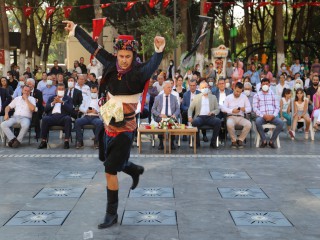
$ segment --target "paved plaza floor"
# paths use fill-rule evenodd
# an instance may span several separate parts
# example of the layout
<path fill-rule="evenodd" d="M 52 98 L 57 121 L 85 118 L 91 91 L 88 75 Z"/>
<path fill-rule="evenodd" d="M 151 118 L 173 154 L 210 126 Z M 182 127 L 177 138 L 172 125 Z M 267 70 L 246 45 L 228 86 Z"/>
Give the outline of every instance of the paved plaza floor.
<path fill-rule="evenodd" d="M 85 149 L 76 150 L 73 144 L 70 150 L 63 150 L 63 142 L 54 133 L 51 137 L 50 150 L 37 150 L 38 143 L 32 140 L 30 147 L 26 140 L 20 148 L 16 149 L 0 146 L 0 240 L 76 240 L 83 239 L 83 232 L 93 231 L 93 239 L 120 240 L 245 240 L 253 239 L 274 240 L 320 240 L 320 234 L 320 136 L 318 132 L 314 142 L 303 140 L 303 133 L 297 135 L 298 139 L 293 142 L 285 134 L 281 133 L 281 149 L 261 149 L 247 146 L 243 149 L 231 149 L 228 145 L 217 150 L 209 149 L 209 143 L 202 142 L 196 156 L 186 142 L 181 142 L 182 146 L 169 155 L 165 155 L 156 148 L 152 148 L 148 139 L 143 139 L 142 154 L 138 154 L 136 146 L 132 148 L 131 157 L 132 161 L 145 167 L 145 172 L 136 191 L 129 191 L 131 180 L 129 176 L 123 173 L 118 174 L 120 182 L 119 221 L 113 228 L 98 231 L 97 226 L 103 219 L 106 200 L 104 169 L 97 157 L 98 151 L 93 149 L 93 141 L 89 140 L 91 133 L 86 133 Z"/>

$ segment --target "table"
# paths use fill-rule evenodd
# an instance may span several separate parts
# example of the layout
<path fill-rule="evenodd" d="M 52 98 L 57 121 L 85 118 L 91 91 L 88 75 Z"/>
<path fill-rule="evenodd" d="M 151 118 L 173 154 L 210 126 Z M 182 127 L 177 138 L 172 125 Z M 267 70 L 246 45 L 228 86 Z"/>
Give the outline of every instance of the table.
<path fill-rule="evenodd" d="M 141 125 L 137 130 L 138 135 L 137 137 L 137 141 L 139 145 L 139 155 L 141 152 L 141 134 L 163 134 L 164 136 L 164 154 L 166 154 L 166 146 L 167 134 L 168 130 L 166 129 L 161 129 L 157 128 L 153 129 L 148 129 L 143 125 Z"/>
<path fill-rule="evenodd" d="M 169 141 L 169 153 L 171 153 L 171 136 L 182 135 L 187 135 L 193 137 L 194 141 L 194 154 L 196 154 L 196 135 L 198 131 L 199 130 L 195 127 L 191 128 L 179 129 L 168 129 L 169 137 L 168 135 Z"/>

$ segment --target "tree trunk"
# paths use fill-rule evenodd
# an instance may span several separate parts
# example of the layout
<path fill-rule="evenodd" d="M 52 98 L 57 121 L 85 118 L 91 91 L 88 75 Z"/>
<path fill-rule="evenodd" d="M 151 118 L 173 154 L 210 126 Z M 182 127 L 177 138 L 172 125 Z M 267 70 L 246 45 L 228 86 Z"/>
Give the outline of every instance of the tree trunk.
<path fill-rule="evenodd" d="M 96 20 L 97 18 L 101 18 L 103 17 L 102 12 L 102 8 L 100 7 L 101 1 L 99 0 L 93 0 L 94 8 L 95 16 Z M 102 31 L 98 39 L 98 44 L 102 46 L 104 45 L 103 42 L 103 31 Z"/>
<path fill-rule="evenodd" d="M 210 36 L 209 37 L 208 52 L 208 61 L 211 62 L 213 61 L 211 61 L 212 59 L 212 54 L 211 49 L 213 48 L 213 44 L 214 38 L 213 40 L 214 34 L 214 28 L 215 20 L 215 16 L 213 16 L 213 18 L 211 22 L 210 29 L 210 33 L 209 31 Z M 213 6 L 214 8 L 214 5 Z"/>
<path fill-rule="evenodd" d="M 25 16 L 21 10 L 21 22 L 20 26 L 21 30 L 20 50 L 19 59 L 19 64 L 21 73 L 24 73 L 25 71 L 26 50 L 27 48 L 27 20 Z M 22 1 L 24 7 L 26 4 L 26 0 L 25 0 Z"/>
<path fill-rule="evenodd" d="M 246 56 L 250 57 L 247 55 L 251 52 L 252 48 L 251 46 L 252 44 L 252 21 L 250 21 L 251 13 L 249 13 L 249 9 L 245 7 L 244 8 L 244 22 L 246 31 L 246 35 L 247 47 L 248 47 L 246 51 Z"/>
<path fill-rule="evenodd" d="M 227 26 L 227 16 L 226 18 L 227 13 L 227 9 L 224 7 L 223 6 L 222 13 L 222 19 L 223 33 L 225 46 L 228 47 L 230 46 L 230 28 L 231 27 Z"/>
<path fill-rule="evenodd" d="M 9 37 L 9 33 L 8 20 L 5 9 L 5 3 L 4 1 L 0 1 L 1 20 L 3 28 L 3 47 L 5 54 L 5 65 L 3 71 L 5 73 L 10 70 L 10 50 Z"/>
<path fill-rule="evenodd" d="M 181 28 L 181 32 L 184 34 L 185 38 L 185 42 L 184 40 L 181 44 L 181 52 L 184 52 L 188 50 L 188 40 L 187 42 L 188 36 L 188 1 L 184 0 L 179 0 L 180 10 Z"/>
<path fill-rule="evenodd" d="M 197 62 L 200 66 L 201 72 L 200 72 L 202 76 L 202 72 L 204 65 L 204 61 L 205 55 L 204 57 L 205 51 L 205 40 L 203 40 L 200 44 L 197 50 L 196 55 L 196 64 Z M 207 15 L 203 13 L 204 5 L 206 1 L 207 0 L 201 0 L 200 5 L 200 15 Z"/>
<path fill-rule="evenodd" d="M 277 66 L 276 70 L 280 69 L 280 65 L 285 62 L 284 44 L 283 35 L 284 37 L 284 32 L 283 13 L 283 9 L 282 5 L 278 6 L 275 6 L 275 20 L 276 24 L 275 29 L 275 42 L 277 57 Z"/>
<path fill-rule="evenodd" d="M 51 16 L 48 23 L 49 23 L 47 34 L 47 39 L 45 40 L 47 40 L 44 46 L 43 55 L 43 64 L 46 69 L 48 59 L 49 49 L 51 42 L 53 31 L 52 32 L 53 26 L 53 16 Z"/>
<path fill-rule="evenodd" d="M 30 29 L 30 33 L 28 39 L 28 59 L 32 58 L 32 56 L 34 57 L 34 61 L 33 64 L 39 66 L 40 66 L 41 56 L 41 52 L 39 52 L 39 50 L 36 36 L 35 31 L 34 18 L 34 14 L 31 14 L 30 19 L 29 17 Z"/>

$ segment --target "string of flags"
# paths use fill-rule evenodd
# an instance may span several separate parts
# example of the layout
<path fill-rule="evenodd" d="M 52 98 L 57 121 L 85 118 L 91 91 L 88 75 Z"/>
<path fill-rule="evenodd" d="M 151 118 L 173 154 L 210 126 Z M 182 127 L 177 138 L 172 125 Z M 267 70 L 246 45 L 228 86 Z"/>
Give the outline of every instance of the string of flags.
<path fill-rule="evenodd" d="M 257 2 L 248 2 L 244 3 L 244 8 L 258 8 L 265 7 L 269 5 L 274 6 L 278 6 L 286 4 L 281 0 L 275 0 L 269 2 L 265 1 Z M 100 7 L 103 9 L 110 7 L 110 6 L 120 4 L 125 5 L 124 9 L 126 12 L 132 9 L 133 6 L 139 3 L 147 2 L 148 0 L 134 0 L 136 1 L 122 2 L 114 2 L 110 3 L 100 4 Z M 70 6 L 62 6 L 65 18 L 69 18 L 72 10 L 75 8 L 79 8 L 81 10 L 96 6 L 93 4 L 84 4 L 86 5 Z M 215 3 L 219 6 L 228 7 L 235 5 L 237 3 L 234 1 L 229 2 L 222 2 L 224 3 L 216 2 L 206 2 L 204 6 L 204 13 L 207 14 Z M 312 6 L 316 7 L 320 6 L 320 1 L 318 2 L 300 2 L 291 4 L 292 8 L 300 8 L 306 6 Z M 27 19 L 33 12 L 37 7 L 23 6 L 22 10 Z M 46 19 L 49 19 L 59 8 L 51 6 L 46 7 Z M 160 0 L 149 0 L 149 6 L 152 9 L 158 4 L 160 3 Z M 161 0 L 163 8 L 167 8 L 171 1 L 172 0 Z M 6 6 L 5 9 L 7 11 L 14 11 L 15 6 Z"/>

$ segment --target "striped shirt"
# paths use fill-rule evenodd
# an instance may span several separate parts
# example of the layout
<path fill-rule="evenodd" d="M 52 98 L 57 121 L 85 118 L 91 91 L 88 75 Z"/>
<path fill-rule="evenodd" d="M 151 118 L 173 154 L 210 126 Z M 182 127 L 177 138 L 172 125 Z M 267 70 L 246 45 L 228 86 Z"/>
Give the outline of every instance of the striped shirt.
<path fill-rule="evenodd" d="M 258 93 L 254 95 L 253 100 L 253 110 L 256 114 L 257 116 L 262 117 L 265 115 L 273 115 L 276 117 L 278 116 L 279 110 L 280 109 L 279 102 L 274 94 L 270 89 L 267 93 L 262 92 L 264 91 L 259 91 Z"/>

